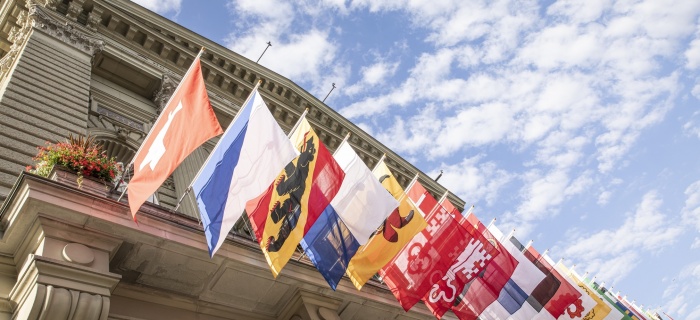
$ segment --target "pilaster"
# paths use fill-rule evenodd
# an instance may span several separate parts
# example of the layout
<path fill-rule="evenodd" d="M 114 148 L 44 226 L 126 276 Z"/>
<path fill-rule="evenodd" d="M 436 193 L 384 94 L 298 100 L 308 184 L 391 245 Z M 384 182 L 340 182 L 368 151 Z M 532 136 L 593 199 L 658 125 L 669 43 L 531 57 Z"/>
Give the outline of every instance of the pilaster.
<path fill-rule="evenodd" d="M 36 243 L 29 243 L 18 251 L 19 261 L 24 261 L 18 274 L 17 281 L 8 295 L 14 310 L 13 319 L 84 319 L 89 320 L 106 319 L 109 312 L 111 294 L 120 280 L 121 276 L 109 272 L 110 256 L 114 254 L 120 245 L 121 241 L 74 227 L 45 217 L 39 216 L 35 223 L 33 236 L 26 239 L 35 239 Z"/>
<path fill-rule="evenodd" d="M 94 55 L 103 49 L 104 43 L 85 27 L 69 20 L 57 12 L 37 4 L 31 4 L 28 9 L 19 14 L 19 26 L 12 30 L 12 46 L 10 52 L 0 59 L 0 127 L 4 128 L 0 134 L 0 159 L 10 159 L 0 163 L 5 169 L 0 175 L 0 201 L 4 200 L 16 178 L 25 166 L 32 163 L 31 157 L 36 154 L 36 146 L 44 145 L 45 141 L 61 141 L 70 134 L 85 135 L 87 127 L 91 70 L 91 62 Z"/>

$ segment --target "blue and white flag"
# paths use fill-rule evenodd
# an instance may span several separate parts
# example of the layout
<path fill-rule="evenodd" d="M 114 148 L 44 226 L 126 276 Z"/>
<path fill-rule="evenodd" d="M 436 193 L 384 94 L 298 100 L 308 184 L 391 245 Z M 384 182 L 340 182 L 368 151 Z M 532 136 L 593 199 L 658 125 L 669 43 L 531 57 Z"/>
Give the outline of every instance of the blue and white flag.
<path fill-rule="evenodd" d="M 540 271 L 521 251 L 511 240 L 513 238 L 510 234 L 504 237 L 502 232 L 493 224 L 487 228 L 497 239 L 500 239 L 500 243 L 518 262 L 517 266 L 512 274 L 510 279 L 503 288 L 497 300 L 487 307 L 482 313 L 480 317 L 488 319 L 493 318 L 498 319 L 521 320 L 526 320 L 534 319 L 539 312 L 531 307 L 528 302 L 534 290 L 545 278 L 545 274 Z"/>
<path fill-rule="evenodd" d="M 345 272 L 350 260 L 355 254 L 360 246 L 366 243 L 372 235 L 384 221 L 388 215 L 398 207 L 398 201 L 385 189 L 355 152 L 347 141 L 343 141 L 335 152 L 333 157 L 345 172 L 345 177 L 340 188 L 330 204 L 300 242 L 307 255 L 334 290 Z"/>
<path fill-rule="evenodd" d="M 246 202 L 258 196 L 267 189 L 285 165 L 298 155 L 295 148 L 275 120 L 256 88 L 249 97 L 246 104 L 240 109 L 236 117 L 226 130 L 192 186 L 200 212 L 209 250 L 211 257 L 219 249 L 231 229 L 244 211 Z"/>

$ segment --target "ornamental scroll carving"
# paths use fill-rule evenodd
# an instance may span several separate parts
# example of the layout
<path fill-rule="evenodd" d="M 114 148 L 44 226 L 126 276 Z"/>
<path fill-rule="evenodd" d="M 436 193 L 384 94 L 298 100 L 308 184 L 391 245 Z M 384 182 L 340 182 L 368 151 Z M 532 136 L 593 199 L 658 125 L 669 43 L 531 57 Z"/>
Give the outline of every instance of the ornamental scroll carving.
<path fill-rule="evenodd" d="M 0 61 L 0 80 L 6 74 L 17 57 L 27 39 L 31 27 L 27 17 L 27 11 L 22 11 L 17 18 L 17 25 L 10 30 L 8 40 L 13 43 L 9 51 Z"/>
<path fill-rule="evenodd" d="M 96 37 L 88 35 L 81 27 L 69 22 L 63 22 L 59 21 L 46 11 L 43 5 L 28 1 L 29 11 L 22 11 L 18 16 L 16 26 L 10 30 L 8 40 L 13 43 L 9 51 L 0 61 L 0 79 L 8 72 L 28 38 L 32 27 L 36 28 L 45 32 L 59 40 L 72 46 L 92 56 L 100 52 L 104 49 L 104 41 Z M 43 4 L 50 8 L 56 5 L 55 1 L 48 0 Z M 98 19 L 93 22 L 97 23 Z"/>
<path fill-rule="evenodd" d="M 29 10 L 29 15 L 32 26 L 47 33 L 55 38 L 76 48 L 92 56 L 100 52 L 104 49 L 104 41 L 94 36 L 91 36 L 82 30 L 82 27 L 70 22 L 62 22 L 55 19 L 39 5 L 32 5 Z"/>

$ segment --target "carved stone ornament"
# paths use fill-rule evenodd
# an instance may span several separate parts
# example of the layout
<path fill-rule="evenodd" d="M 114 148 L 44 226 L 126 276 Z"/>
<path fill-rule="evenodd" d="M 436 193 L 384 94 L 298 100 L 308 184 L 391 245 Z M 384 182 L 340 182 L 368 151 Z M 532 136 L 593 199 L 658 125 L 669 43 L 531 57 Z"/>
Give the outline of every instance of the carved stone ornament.
<path fill-rule="evenodd" d="M 82 4 L 77 1 L 72 1 L 68 4 L 67 15 L 71 20 L 75 21 L 80 13 L 82 12 L 83 8 L 82 9 Z"/>
<path fill-rule="evenodd" d="M 26 11 L 21 11 L 17 18 L 17 26 L 12 28 L 9 33 L 8 40 L 13 43 L 9 51 L 0 61 L 0 80 L 7 73 L 21 50 L 22 47 L 26 41 L 29 34 L 30 26 L 28 22 Z"/>
<path fill-rule="evenodd" d="M 163 74 L 160 88 L 154 92 L 153 97 L 154 102 L 158 108 L 156 113 L 159 115 L 165 107 L 168 101 L 174 92 L 178 85 L 179 81 L 175 80 L 171 75 Z"/>
<path fill-rule="evenodd" d="M 101 23 L 102 19 L 102 9 L 97 7 L 98 6 L 94 6 L 92 10 L 88 15 L 87 20 L 87 25 L 86 23 L 87 28 L 94 32 L 96 32 L 99 24 Z"/>
<path fill-rule="evenodd" d="M 86 32 L 82 31 L 82 27 L 69 22 L 60 22 L 46 12 L 44 8 L 39 5 L 32 5 L 29 10 L 29 15 L 32 26 L 47 33 L 52 36 L 92 56 L 100 52 L 104 49 L 104 41 L 96 37 L 88 35 Z"/>

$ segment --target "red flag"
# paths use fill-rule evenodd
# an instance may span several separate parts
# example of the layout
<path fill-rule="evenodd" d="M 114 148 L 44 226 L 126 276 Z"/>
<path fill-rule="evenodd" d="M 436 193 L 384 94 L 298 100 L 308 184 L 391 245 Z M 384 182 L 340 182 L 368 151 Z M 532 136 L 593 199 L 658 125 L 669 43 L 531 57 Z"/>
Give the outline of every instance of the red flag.
<path fill-rule="evenodd" d="M 469 234 L 471 238 L 462 252 L 444 276 L 440 280 L 433 284 L 432 288 L 423 299 L 426 305 L 437 318 L 441 318 L 446 312 L 452 308 L 458 295 L 462 292 L 466 284 L 478 277 L 480 272 L 500 253 L 477 228 L 474 224 L 469 222 L 451 203 L 446 197 L 440 201 L 440 205 L 452 214 L 455 219 Z"/>
<path fill-rule="evenodd" d="M 466 286 L 453 306 L 452 310 L 458 318 L 462 320 L 469 319 L 475 319 L 490 305 L 497 300 L 503 288 L 511 277 L 517 266 L 518 262 L 506 249 L 501 246 L 499 242 L 476 217 L 471 213 L 466 219 L 470 224 L 475 225 L 478 229 L 490 243 L 497 247 L 500 252 L 478 277 L 471 282 Z"/>
<path fill-rule="evenodd" d="M 134 175 L 128 186 L 128 199 L 133 219 L 140 207 L 160 186 L 184 159 L 193 151 L 208 139 L 223 133 L 209 101 L 201 71 L 200 61 L 197 57 L 176 90 L 134 158 Z"/>
<path fill-rule="evenodd" d="M 543 306 L 555 319 L 562 315 L 570 305 L 580 299 L 581 293 L 574 287 L 545 260 L 531 245 L 523 254 L 539 268 L 545 275 L 545 277 L 531 294 L 532 299 L 528 300 L 535 310 L 540 311 Z"/>
<path fill-rule="evenodd" d="M 471 233 L 466 229 L 427 192 L 420 183 L 416 182 L 407 192 L 410 199 L 424 212 L 428 212 L 425 219 L 428 226 L 414 237 L 380 272 L 385 282 L 404 309 L 408 310 L 431 290 L 435 284 L 445 277 L 468 245 L 475 240 Z M 485 256 L 471 261 L 473 268 L 468 269 L 468 273 L 478 274 L 490 257 Z M 443 292 L 438 285 L 432 297 L 454 299 L 458 291 L 453 294 L 452 290 Z M 477 243 L 477 247 L 489 247 L 488 243 Z M 476 251 L 480 253 L 487 252 L 490 250 Z"/>

